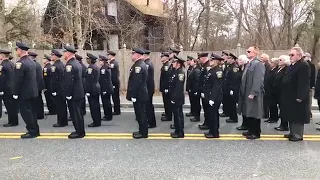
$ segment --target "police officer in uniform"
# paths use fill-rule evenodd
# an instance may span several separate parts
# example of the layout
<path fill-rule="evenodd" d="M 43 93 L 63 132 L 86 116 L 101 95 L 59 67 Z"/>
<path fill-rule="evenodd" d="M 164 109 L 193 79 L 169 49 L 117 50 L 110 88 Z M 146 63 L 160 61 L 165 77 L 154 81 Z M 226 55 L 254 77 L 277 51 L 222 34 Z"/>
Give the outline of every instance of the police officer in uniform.
<path fill-rule="evenodd" d="M 79 62 L 82 68 L 82 81 L 84 89 L 84 93 L 85 91 L 86 78 L 87 72 L 87 68 L 83 63 L 82 61 L 83 57 L 77 54 L 76 53 L 75 57 Z M 81 103 L 81 111 L 83 115 L 86 115 L 86 101 L 85 96 L 83 100 Z M 69 118 L 70 120 L 72 119 L 70 118 Z"/>
<path fill-rule="evenodd" d="M 51 74 L 50 79 L 51 85 L 50 89 L 52 89 L 52 95 L 54 98 L 54 100 L 57 112 L 57 123 L 52 126 L 54 127 L 64 127 L 68 125 L 67 112 L 67 107 L 66 100 L 63 87 L 64 77 L 65 66 L 64 65 L 60 58 L 62 57 L 62 54 L 57 50 L 53 49 L 51 52 L 51 58 L 54 63 L 51 67 Z"/>
<path fill-rule="evenodd" d="M 224 51 L 222 51 L 222 56 L 221 56 L 223 59 L 220 64 L 222 69 L 223 69 L 224 76 L 223 76 L 224 78 L 227 71 L 228 65 L 228 63 L 227 62 L 229 57 L 229 53 Z M 228 117 L 229 115 L 227 106 L 225 106 L 225 99 L 228 99 L 225 97 L 223 97 L 223 101 L 222 104 L 223 104 L 222 108 L 223 112 L 220 115 L 220 117 Z M 224 93 L 223 95 L 225 95 Z"/>
<path fill-rule="evenodd" d="M 89 124 L 88 127 L 100 127 L 101 125 L 101 114 L 99 98 L 100 96 L 100 86 L 99 81 L 100 75 L 100 71 L 97 65 L 95 64 L 98 58 L 94 55 L 90 53 L 87 53 L 87 62 L 89 65 L 87 69 L 86 82 L 86 86 L 85 91 L 86 89 L 86 95 L 88 99 L 92 120 L 93 118 L 93 123 Z"/>
<path fill-rule="evenodd" d="M 44 65 L 45 63 L 43 70 L 43 78 L 45 86 L 44 93 L 48 110 L 50 111 L 44 115 L 55 115 L 56 113 L 56 107 L 54 103 L 52 94 L 52 90 L 50 86 L 51 82 L 50 83 L 51 77 L 50 78 L 51 72 L 51 65 L 52 67 L 51 61 L 51 57 L 47 55 L 44 55 Z"/>
<path fill-rule="evenodd" d="M 13 98 L 18 100 L 19 107 L 21 115 L 26 124 L 27 132 L 26 134 L 21 135 L 21 138 L 34 138 L 40 135 L 39 128 L 37 121 L 37 117 L 34 117 L 32 105 L 38 95 L 38 91 L 36 77 L 36 65 L 30 58 L 28 54 L 29 47 L 22 43 L 16 42 L 16 53 L 20 59 L 16 62 L 14 74 L 14 87 Z"/>
<path fill-rule="evenodd" d="M 200 115 L 201 107 L 200 103 L 199 84 L 199 80 L 201 71 L 200 70 L 197 66 L 198 66 L 196 61 L 193 57 L 189 56 L 187 56 L 187 62 L 189 66 L 187 73 L 186 91 L 188 92 L 191 108 L 191 113 L 194 117 L 190 119 L 193 122 L 199 122 L 200 120 Z"/>
<path fill-rule="evenodd" d="M 242 76 L 241 77 L 242 73 L 240 71 L 239 67 L 236 62 L 237 58 L 236 56 L 229 52 L 229 56 L 227 60 L 228 66 L 226 69 L 225 74 L 223 85 L 223 90 L 224 96 L 223 94 L 224 102 L 224 107 L 229 110 L 228 111 L 229 118 L 225 121 L 228 123 L 237 123 L 238 121 L 237 111 L 236 106 L 238 99 L 239 90 Z"/>
<path fill-rule="evenodd" d="M 14 64 L 8 59 L 11 53 L 11 51 L 5 50 L 0 50 L 0 58 L 1 62 L 0 69 L 0 95 L 3 100 L 8 113 L 8 123 L 3 125 L 5 127 L 17 126 L 18 124 L 18 113 L 17 108 L 18 110 L 17 104 L 17 100 L 13 99 L 13 93 L 14 73 Z"/>
<path fill-rule="evenodd" d="M 222 85 L 223 71 L 221 67 L 219 65 L 223 58 L 215 54 L 212 54 L 211 57 L 210 62 L 210 66 L 207 67 L 207 73 L 204 80 L 204 95 L 203 99 L 205 104 L 206 102 L 207 110 L 205 111 L 206 115 L 204 115 L 208 118 L 209 132 L 204 134 L 206 138 L 219 138 L 219 108 L 222 101 Z"/>
<path fill-rule="evenodd" d="M 30 57 L 36 64 L 36 71 L 37 75 L 36 79 L 37 79 L 38 92 L 38 96 L 33 106 L 34 106 L 34 116 L 38 118 L 36 119 L 44 119 L 44 105 L 42 97 L 42 92 L 45 88 L 45 86 L 42 73 L 42 66 L 36 60 L 36 56 L 37 58 L 38 54 L 34 52 L 28 52 L 28 53 Z"/>
<path fill-rule="evenodd" d="M 172 110 L 174 117 L 174 125 L 175 131 L 170 134 L 172 138 L 184 138 L 184 120 L 183 109 L 182 107 L 185 102 L 184 89 L 185 76 L 184 67 L 184 62 L 186 61 L 179 57 L 175 56 L 172 62 L 173 69 L 171 79 L 169 85 L 169 93 L 171 94 L 170 99 Z"/>
<path fill-rule="evenodd" d="M 113 119 L 112 106 L 111 101 L 111 97 L 114 91 L 112 82 L 111 77 L 111 70 L 108 63 L 108 58 L 104 56 L 100 55 L 99 54 L 99 58 L 101 65 L 100 72 L 100 76 L 99 80 L 100 86 L 101 92 L 100 90 L 101 96 L 104 112 L 104 116 L 102 120 L 106 121 L 110 121 Z"/>
<path fill-rule="evenodd" d="M 154 68 L 153 64 L 150 59 L 149 54 L 150 56 L 150 51 L 145 49 L 144 50 L 145 54 L 144 55 L 144 61 L 148 70 L 147 86 L 148 92 L 148 100 L 146 106 L 146 110 L 148 123 L 148 127 L 151 128 L 155 128 L 156 126 L 156 121 L 154 109 L 153 100 L 153 95 L 155 91 L 154 76 Z"/>
<path fill-rule="evenodd" d="M 120 74 L 119 69 L 119 65 L 116 59 L 115 60 L 116 53 L 112 51 L 108 51 L 107 53 L 110 66 L 111 70 L 112 82 L 114 90 L 114 94 L 113 92 L 112 97 L 114 108 L 113 116 L 114 115 L 119 115 L 121 114 L 120 105 L 120 83 L 119 76 Z"/>
<path fill-rule="evenodd" d="M 198 126 L 200 130 L 208 130 L 209 128 L 208 123 L 209 117 L 207 117 L 208 112 L 207 114 L 206 112 L 208 108 L 208 103 L 205 102 L 204 95 L 204 87 L 205 79 L 207 75 L 208 70 L 210 70 L 210 63 L 208 57 L 208 53 L 204 52 L 203 53 L 199 53 L 198 57 L 201 64 L 201 70 L 199 81 L 199 92 L 201 97 L 204 113 L 204 123 Z"/>
<path fill-rule="evenodd" d="M 148 72 L 147 67 L 143 59 L 144 52 L 142 49 L 134 48 L 132 54 L 132 60 L 134 63 L 131 68 L 130 70 L 130 74 L 128 84 L 126 99 L 133 102 L 133 104 L 136 116 L 139 126 L 139 131 L 133 133 L 133 138 L 138 139 L 143 138 L 147 138 L 148 136 L 148 126 L 145 106 L 148 100 L 148 96 L 145 95 L 148 94 L 147 86 L 147 82 Z"/>
<path fill-rule="evenodd" d="M 82 80 L 82 69 L 81 65 L 75 57 L 75 53 L 77 52 L 74 48 L 69 46 L 65 46 L 64 55 L 65 60 L 67 61 L 65 71 L 65 79 L 64 84 L 65 96 L 67 100 L 69 112 L 75 128 L 75 132 L 72 132 L 68 137 L 68 138 L 73 139 L 78 138 L 82 138 L 85 136 L 84 121 L 83 115 L 81 112 L 81 102 L 83 101 L 84 95 Z"/>

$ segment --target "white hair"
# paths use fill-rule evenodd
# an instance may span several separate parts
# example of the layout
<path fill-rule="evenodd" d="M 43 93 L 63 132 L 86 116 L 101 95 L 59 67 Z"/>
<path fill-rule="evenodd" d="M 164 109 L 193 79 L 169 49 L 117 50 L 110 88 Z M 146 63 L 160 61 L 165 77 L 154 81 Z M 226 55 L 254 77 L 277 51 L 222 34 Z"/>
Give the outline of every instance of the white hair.
<path fill-rule="evenodd" d="M 279 59 L 277 58 L 272 58 L 271 57 L 270 62 L 274 63 L 278 65 L 279 63 Z"/>
<path fill-rule="evenodd" d="M 279 59 L 283 60 L 286 65 L 290 65 L 291 64 L 290 59 L 290 57 L 286 55 L 283 55 L 279 56 Z"/>
<path fill-rule="evenodd" d="M 238 61 L 243 61 L 245 65 L 249 60 L 246 55 L 241 55 L 238 57 Z"/>

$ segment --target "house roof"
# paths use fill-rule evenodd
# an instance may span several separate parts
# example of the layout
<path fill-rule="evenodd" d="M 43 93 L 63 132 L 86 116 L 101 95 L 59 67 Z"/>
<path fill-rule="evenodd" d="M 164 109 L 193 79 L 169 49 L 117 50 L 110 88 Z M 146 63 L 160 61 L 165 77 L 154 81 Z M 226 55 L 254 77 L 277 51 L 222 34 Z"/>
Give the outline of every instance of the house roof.
<path fill-rule="evenodd" d="M 167 13 L 164 11 L 163 4 L 161 1 L 162 0 L 150 0 L 148 7 L 145 0 L 124 0 L 126 1 L 133 6 L 142 13 L 146 15 L 148 15 L 152 16 L 165 18 L 169 17 Z"/>

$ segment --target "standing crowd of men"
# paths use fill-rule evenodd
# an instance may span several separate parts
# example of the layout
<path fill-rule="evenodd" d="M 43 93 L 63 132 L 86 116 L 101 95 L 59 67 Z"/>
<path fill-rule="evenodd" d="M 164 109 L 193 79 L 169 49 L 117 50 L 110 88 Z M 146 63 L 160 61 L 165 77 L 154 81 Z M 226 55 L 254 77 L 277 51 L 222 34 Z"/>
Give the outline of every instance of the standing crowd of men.
<path fill-rule="evenodd" d="M 224 52 L 220 55 L 203 52 L 198 54 L 197 58 L 187 56 L 187 61 L 177 55 L 181 52 L 173 48 L 161 54 L 161 59 L 160 90 L 162 94 L 165 111 L 162 115 L 161 121 L 174 121 L 169 127 L 175 131 L 171 133 L 171 138 L 184 138 L 184 121 L 183 106 L 185 102 L 185 90 L 189 95 L 191 107 L 190 112 L 185 115 L 193 122 L 200 122 L 201 103 L 204 111 L 204 122 L 198 126 L 200 130 L 209 130 L 204 134 L 206 138 L 219 138 L 219 117 L 228 117 L 226 123 L 238 123 L 238 114 L 242 115 L 242 124 L 237 130 L 247 130 L 242 134 L 248 139 L 259 139 L 261 132 L 261 121 L 263 117 L 268 118 L 266 122 L 273 123 L 281 119 L 281 125 L 275 129 L 279 131 L 291 131 L 285 137 L 292 141 L 303 141 L 303 134 L 304 124 L 309 122 L 312 115 L 310 109 L 310 90 L 314 88 L 315 75 L 314 66 L 300 48 L 296 47 L 292 48 L 288 57 L 284 55 L 270 60 L 268 55 L 263 54 L 259 57 L 259 47 L 249 47 L 246 54 L 237 58 L 233 53 Z M 3 100 L 8 112 L 8 123 L 3 127 L 18 126 L 18 111 L 26 123 L 27 133 L 20 137 L 25 138 L 33 138 L 40 135 L 37 119 L 44 119 L 44 107 L 41 93 L 44 92 L 49 112 L 47 115 L 57 115 L 57 123 L 52 127 L 64 127 L 68 125 L 68 119 L 72 121 L 76 131 L 69 135 L 70 139 L 85 137 L 84 121 L 86 96 L 87 97 L 93 122 L 87 127 L 100 127 L 102 120 L 111 121 L 114 115 L 121 115 L 119 91 L 120 86 L 119 75 L 119 65 L 115 59 L 116 53 L 108 51 L 107 56 L 102 55 L 96 56 L 87 52 L 87 68 L 82 62 L 82 58 L 73 47 L 65 46 L 62 54 L 57 50 L 52 50 L 51 56 L 44 55 L 45 65 L 43 69 L 36 60 L 37 54 L 29 51 L 29 47 L 22 43 L 16 43 L 16 53 L 19 59 L 15 64 L 9 60 L 11 51 L 5 50 L 0 50 L 0 95 Z M 133 133 L 133 138 L 148 138 L 148 129 L 157 127 L 153 103 L 154 86 L 154 67 L 149 57 L 150 50 L 135 48 L 131 51 L 133 64 L 130 70 L 126 99 L 133 102 L 135 113 L 135 117 L 139 125 L 139 130 Z M 105 116 L 102 119 L 99 100 L 101 96 Z M 219 114 L 219 108 L 223 103 L 223 113 Z M 185 75 L 185 61 L 189 66 Z M 114 104 L 114 111 L 112 111 L 111 97 Z M 69 109 L 70 118 L 68 118 L 67 109 Z M 62 62 L 62 56 L 67 63 Z"/>

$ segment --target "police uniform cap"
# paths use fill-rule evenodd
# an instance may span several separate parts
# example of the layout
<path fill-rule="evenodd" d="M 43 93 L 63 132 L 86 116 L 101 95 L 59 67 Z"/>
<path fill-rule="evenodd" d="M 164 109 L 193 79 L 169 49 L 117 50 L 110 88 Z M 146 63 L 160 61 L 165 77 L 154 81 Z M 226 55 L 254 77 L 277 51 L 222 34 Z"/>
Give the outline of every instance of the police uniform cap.
<path fill-rule="evenodd" d="M 152 52 L 150 50 L 144 49 L 143 48 L 144 54 L 148 55 Z"/>
<path fill-rule="evenodd" d="M 234 55 L 235 54 L 230 53 L 229 52 L 229 57 L 230 57 L 235 60 L 238 58 Z"/>
<path fill-rule="evenodd" d="M 0 49 L 0 54 L 10 54 L 11 52 L 12 51 Z"/>
<path fill-rule="evenodd" d="M 169 53 L 167 52 L 162 52 L 161 57 L 169 57 Z"/>
<path fill-rule="evenodd" d="M 210 53 L 204 52 L 200 53 L 198 55 L 199 58 L 204 57 L 208 57 L 208 54 Z"/>
<path fill-rule="evenodd" d="M 187 56 L 187 60 L 192 60 L 195 59 L 191 56 Z"/>
<path fill-rule="evenodd" d="M 174 61 L 178 61 L 180 63 L 184 63 L 186 61 L 180 57 L 175 55 L 174 58 L 173 62 Z"/>
<path fill-rule="evenodd" d="M 108 55 L 116 56 L 116 53 L 112 51 L 108 51 L 107 54 Z"/>
<path fill-rule="evenodd" d="M 84 58 L 83 57 L 77 54 L 75 54 L 75 58 L 80 61 Z"/>
<path fill-rule="evenodd" d="M 62 55 L 58 50 L 54 49 L 51 51 L 52 55 L 54 55 L 60 58 L 61 56 L 62 58 Z"/>
<path fill-rule="evenodd" d="M 30 49 L 28 46 L 23 43 L 19 42 L 16 42 L 16 47 L 22 50 L 27 51 Z"/>
<path fill-rule="evenodd" d="M 45 59 L 49 61 L 51 61 L 51 57 L 49 55 L 45 54 L 44 56 L 44 60 Z"/>
<path fill-rule="evenodd" d="M 224 60 L 222 57 L 216 54 L 214 54 L 212 53 L 210 58 L 212 59 L 210 60 L 216 60 L 220 61 Z"/>
<path fill-rule="evenodd" d="M 224 51 L 222 51 L 222 55 L 230 56 L 229 55 L 229 53 Z"/>
<path fill-rule="evenodd" d="M 70 46 L 64 46 L 64 48 L 63 52 L 70 52 L 75 54 L 77 51 L 76 49 Z"/>
<path fill-rule="evenodd" d="M 102 61 L 107 61 L 108 59 L 108 58 L 102 55 L 99 55 L 99 59 Z"/>
<path fill-rule="evenodd" d="M 170 50 L 169 53 L 174 53 L 179 54 L 180 52 L 181 51 L 175 48 L 170 47 L 169 50 Z"/>
<path fill-rule="evenodd" d="M 145 53 L 142 49 L 138 48 L 134 48 L 131 50 L 134 50 L 132 51 L 141 55 L 144 55 Z"/>
<path fill-rule="evenodd" d="M 92 60 L 97 60 L 98 58 L 94 55 L 90 53 L 87 53 L 87 57 Z"/>
<path fill-rule="evenodd" d="M 28 55 L 33 57 L 37 57 L 39 55 L 37 53 L 33 52 L 28 52 Z"/>

